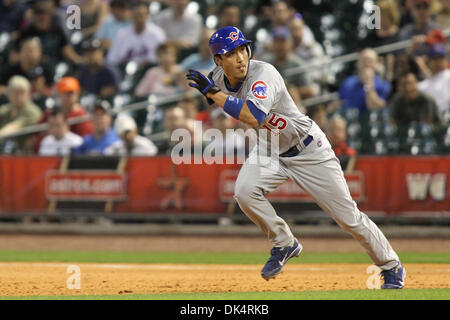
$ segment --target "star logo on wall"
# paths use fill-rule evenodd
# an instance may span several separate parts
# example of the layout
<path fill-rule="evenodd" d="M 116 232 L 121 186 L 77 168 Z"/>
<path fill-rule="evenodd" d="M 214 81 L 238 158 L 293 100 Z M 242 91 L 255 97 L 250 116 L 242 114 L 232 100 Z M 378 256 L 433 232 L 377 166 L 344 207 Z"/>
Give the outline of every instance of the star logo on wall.
<path fill-rule="evenodd" d="M 189 183 L 187 178 L 179 177 L 176 169 L 175 165 L 172 164 L 170 168 L 169 176 L 167 177 L 160 178 L 157 180 L 157 184 L 160 188 L 169 190 L 169 193 L 163 197 L 160 203 L 160 209 L 168 209 L 172 205 L 178 210 L 182 210 L 184 206 L 183 195 Z"/>

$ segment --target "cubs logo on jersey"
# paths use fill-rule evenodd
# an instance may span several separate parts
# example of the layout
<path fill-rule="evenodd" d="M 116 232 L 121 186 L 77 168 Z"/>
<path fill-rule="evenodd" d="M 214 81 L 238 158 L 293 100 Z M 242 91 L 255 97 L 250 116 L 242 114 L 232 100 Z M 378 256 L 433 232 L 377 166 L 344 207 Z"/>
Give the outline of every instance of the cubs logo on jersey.
<path fill-rule="evenodd" d="M 255 82 L 254 82 L 251 88 L 251 89 L 253 96 L 254 96 L 259 99 L 266 99 L 268 96 L 268 87 L 266 83 L 263 81 L 259 80 Z"/>

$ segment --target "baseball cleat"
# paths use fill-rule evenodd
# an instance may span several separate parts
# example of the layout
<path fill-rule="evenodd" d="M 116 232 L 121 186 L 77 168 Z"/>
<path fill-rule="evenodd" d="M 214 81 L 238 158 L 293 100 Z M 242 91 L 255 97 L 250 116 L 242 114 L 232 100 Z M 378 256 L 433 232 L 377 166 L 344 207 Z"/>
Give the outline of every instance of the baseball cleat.
<path fill-rule="evenodd" d="M 389 270 L 385 270 L 381 272 L 381 275 L 384 280 L 384 284 L 381 287 L 381 289 L 402 289 L 404 286 L 404 279 L 406 275 L 406 271 L 405 269 L 399 261 L 399 264 L 395 267 Z"/>
<path fill-rule="evenodd" d="M 281 272 L 284 266 L 289 259 L 293 257 L 298 257 L 302 250 L 302 247 L 296 239 L 294 239 L 294 245 L 283 248 L 277 247 L 273 247 L 271 250 L 271 256 L 266 263 L 261 272 L 261 276 L 266 280 L 273 279 Z"/>

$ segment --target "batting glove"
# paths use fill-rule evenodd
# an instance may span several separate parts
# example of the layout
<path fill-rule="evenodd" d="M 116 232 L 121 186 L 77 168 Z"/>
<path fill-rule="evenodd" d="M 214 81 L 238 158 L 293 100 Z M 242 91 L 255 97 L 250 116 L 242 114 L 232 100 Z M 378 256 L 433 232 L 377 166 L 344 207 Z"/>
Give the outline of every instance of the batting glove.
<path fill-rule="evenodd" d="M 221 91 L 214 83 L 212 79 L 205 76 L 201 73 L 195 70 L 190 69 L 186 75 L 187 80 L 191 80 L 195 82 L 190 82 L 189 85 L 190 86 L 199 90 L 205 97 L 208 92 L 211 93 L 216 93 L 220 91 Z M 211 104 L 215 103 L 212 100 L 207 97 L 209 103 Z"/>

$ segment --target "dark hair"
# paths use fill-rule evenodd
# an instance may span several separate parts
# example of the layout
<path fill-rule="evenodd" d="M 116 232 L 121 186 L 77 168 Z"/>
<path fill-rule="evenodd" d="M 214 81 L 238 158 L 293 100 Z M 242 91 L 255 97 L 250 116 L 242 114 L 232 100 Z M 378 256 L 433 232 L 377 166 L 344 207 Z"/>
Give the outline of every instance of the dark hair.
<path fill-rule="evenodd" d="M 53 118 L 58 116 L 62 116 L 64 120 L 65 123 L 67 120 L 67 118 L 63 111 L 59 108 L 53 108 L 50 113 L 48 117 L 49 118 Z"/>
<path fill-rule="evenodd" d="M 24 45 L 24 44 L 31 41 L 39 43 L 39 45 L 42 51 L 42 44 L 40 38 L 36 37 L 27 37 L 23 39 L 22 39 L 19 44 L 20 50 Z"/>
<path fill-rule="evenodd" d="M 407 71 L 405 71 L 399 74 L 398 79 L 399 80 L 400 80 L 410 75 L 410 74 L 414 76 L 416 79 L 417 81 L 417 75 L 413 72 L 409 70 Z"/>
<path fill-rule="evenodd" d="M 124 0 L 112 0 L 110 4 L 110 8 L 117 8 L 126 9 L 130 7 L 128 1 Z"/>
<path fill-rule="evenodd" d="M 225 1 L 225 2 L 221 4 L 219 8 L 218 13 L 220 15 L 227 9 L 231 7 L 238 7 L 240 9 L 239 5 L 236 2 L 232 1 Z"/>
<path fill-rule="evenodd" d="M 317 104 L 319 105 L 314 105 L 307 107 L 307 110 L 306 115 L 311 118 L 313 118 L 318 112 L 322 111 L 326 111 L 325 108 L 326 107 L 322 104 Z"/>
<path fill-rule="evenodd" d="M 175 53 L 176 56 L 178 56 L 178 47 L 174 44 L 166 42 L 158 46 L 157 51 L 157 53 L 158 55 L 165 52 L 170 51 L 168 50 L 173 49 Z"/>
<path fill-rule="evenodd" d="M 132 9 L 134 10 L 141 7 L 145 7 L 147 10 L 148 11 L 149 11 L 149 7 L 147 3 L 144 1 L 137 1 L 132 4 Z"/>
<path fill-rule="evenodd" d="M 42 0 L 40 1 L 36 1 L 32 3 L 32 11 L 35 13 L 40 14 L 38 13 L 45 14 L 52 14 L 53 10 L 52 6 L 56 5 L 55 4 L 54 1 L 50 0 Z"/>

